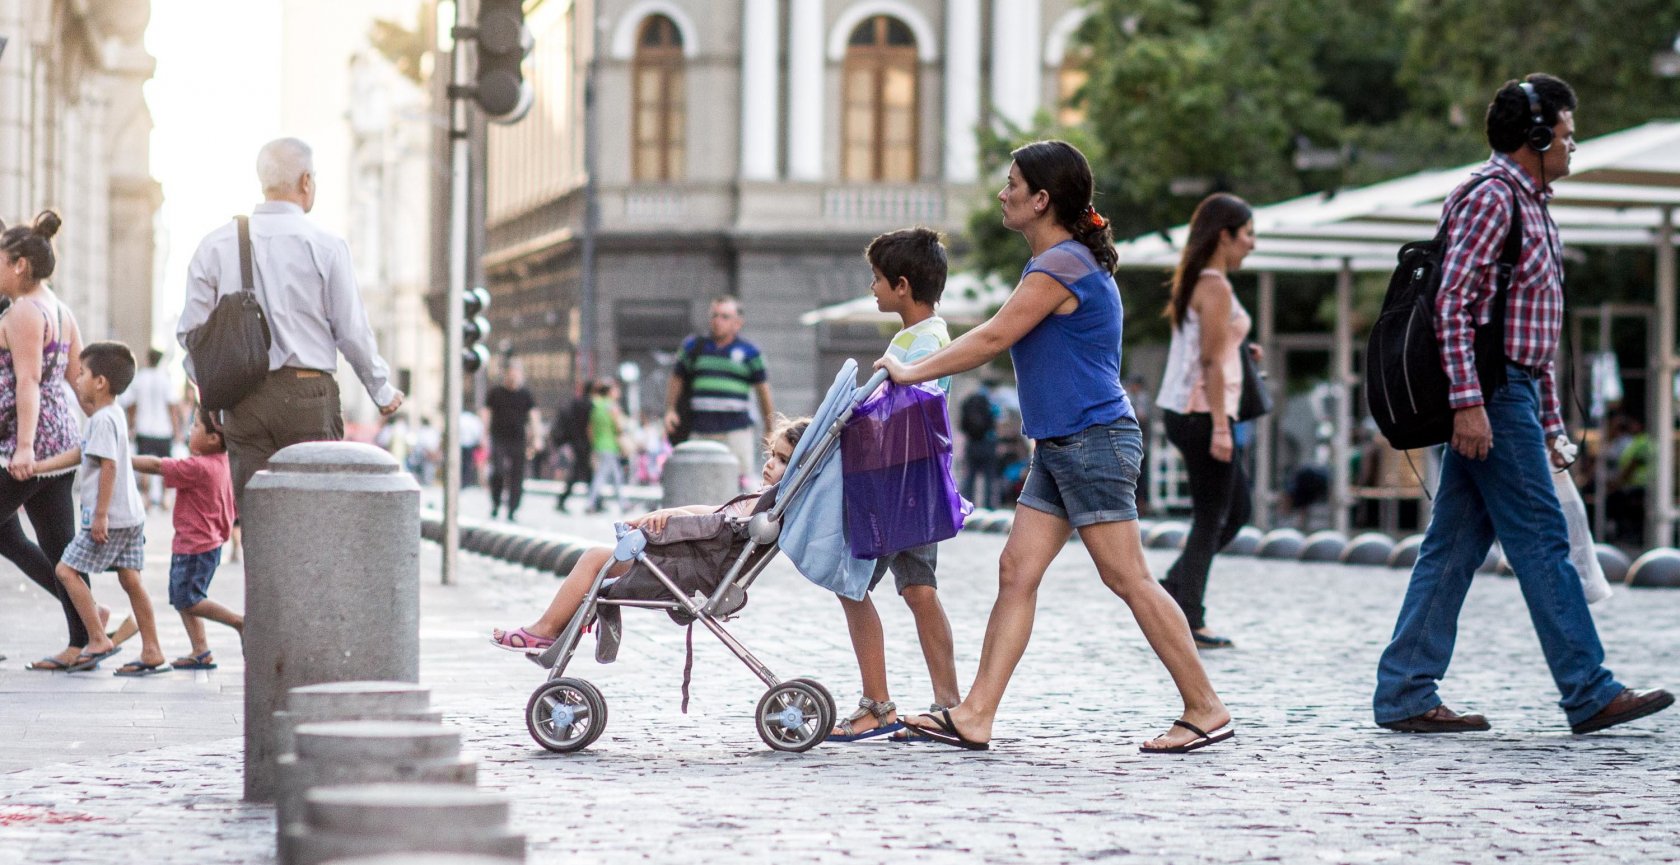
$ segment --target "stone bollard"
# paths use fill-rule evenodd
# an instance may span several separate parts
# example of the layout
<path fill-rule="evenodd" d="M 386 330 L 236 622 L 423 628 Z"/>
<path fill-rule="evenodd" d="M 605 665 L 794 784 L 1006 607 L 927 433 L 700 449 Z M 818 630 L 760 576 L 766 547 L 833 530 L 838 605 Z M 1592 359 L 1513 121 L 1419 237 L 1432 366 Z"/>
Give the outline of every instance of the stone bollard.
<path fill-rule="evenodd" d="M 374 679 L 418 681 L 419 492 L 416 480 L 387 453 L 370 445 L 341 442 L 309 442 L 285 448 L 271 457 L 268 469 L 255 474 L 246 489 L 242 519 L 247 553 L 245 656 L 245 799 L 270 802 L 274 794 L 276 757 L 273 718 L 291 688 L 326 682 Z"/>
<path fill-rule="evenodd" d="M 747 471 L 723 443 L 706 440 L 690 440 L 677 446 L 668 457 L 661 474 L 662 491 L 661 508 L 695 504 L 722 504 L 739 493 L 739 478 Z"/>
<path fill-rule="evenodd" d="M 463 854 L 421 854 L 399 853 L 355 857 L 332 860 L 322 865 L 505 865 L 509 862 L 523 861 L 521 859 Z"/>
<path fill-rule="evenodd" d="M 525 861 L 525 838 L 508 828 L 508 799 L 453 785 L 378 784 L 319 788 L 304 795 L 303 821 L 287 828 L 288 857 L 281 865 L 317 865 L 334 859 L 390 853 L 470 854 Z"/>
<path fill-rule="evenodd" d="M 381 783 L 455 784 L 473 788 L 477 778 L 475 761 L 461 755 L 459 733 L 440 724 L 391 721 L 348 721 L 304 724 L 295 730 L 296 751 L 278 758 L 277 827 L 281 848 L 286 847 L 286 829 L 301 820 L 303 796 L 310 790 L 323 787 Z"/>
<path fill-rule="evenodd" d="M 429 688 L 408 682 L 350 681 L 304 686 L 291 689 L 287 697 L 287 709 L 274 713 L 274 743 L 277 756 L 294 752 L 293 732 L 297 726 L 308 723 L 368 720 L 404 721 L 437 724 L 442 723 L 442 712 L 429 708 Z"/>

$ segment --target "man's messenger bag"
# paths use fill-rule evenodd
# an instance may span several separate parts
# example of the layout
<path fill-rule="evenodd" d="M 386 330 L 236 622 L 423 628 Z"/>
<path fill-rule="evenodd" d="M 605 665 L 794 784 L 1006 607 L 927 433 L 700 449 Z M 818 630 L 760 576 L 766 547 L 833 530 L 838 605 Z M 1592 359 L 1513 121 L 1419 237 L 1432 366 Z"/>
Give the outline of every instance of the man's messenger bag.
<path fill-rule="evenodd" d="M 231 410 L 257 389 L 268 373 L 271 334 L 264 310 L 255 292 L 248 216 L 237 216 L 237 222 L 242 289 L 221 296 L 206 322 L 187 334 L 186 345 L 194 370 L 202 408 L 211 411 Z"/>

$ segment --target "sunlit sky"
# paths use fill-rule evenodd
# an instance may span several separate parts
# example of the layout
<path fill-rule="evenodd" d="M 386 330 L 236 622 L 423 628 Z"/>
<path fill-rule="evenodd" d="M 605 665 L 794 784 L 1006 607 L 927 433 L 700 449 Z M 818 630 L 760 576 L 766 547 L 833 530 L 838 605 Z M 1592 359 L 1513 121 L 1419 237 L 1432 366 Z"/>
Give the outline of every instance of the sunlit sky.
<path fill-rule="evenodd" d="M 163 185 L 164 199 L 158 228 L 164 259 L 154 297 L 155 342 L 172 344 L 174 322 L 181 309 L 187 265 L 202 236 L 237 213 L 246 213 L 262 196 L 255 175 L 255 157 L 262 144 L 280 136 L 297 136 L 312 144 L 319 189 L 312 217 L 327 229 L 343 234 L 348 218 L 349 129 L 346 120 L 350 88 L 347 61 L 364 46 L 371 21 L 380 16 L 405 23 L 413 20 L 420 0 L 153 0 L 145 47 L 157 60 L 156 72 L 144 89 L 154 122 L 150 157 L 153 176 Z"/>

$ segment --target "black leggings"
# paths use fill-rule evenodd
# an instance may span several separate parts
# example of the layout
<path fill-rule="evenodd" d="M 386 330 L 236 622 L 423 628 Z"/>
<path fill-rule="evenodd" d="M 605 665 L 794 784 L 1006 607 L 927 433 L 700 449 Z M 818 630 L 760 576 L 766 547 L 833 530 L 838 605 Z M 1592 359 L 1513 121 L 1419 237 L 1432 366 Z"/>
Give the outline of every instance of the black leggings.
<path fill-rule="evenodd" d="M 1251 516 L 1250 489 L 1236 452 L 1230 462 L 1215 460 L 1209 452 L 1212 430 L 1211 414 L 1205 412 L 1186 414 L 1163 410 L 1163 420 L 1167 437 L 1180 453 L 1185 464 L 1192 505 L 1192 522 L 1181 555 L 1169 569 L 1162 584 L 1182 608 L 1192 630 L 1205 627 L 1203 602 L 1210 568 L 1215 554 L 1233 539 Z"/>
<path fill-rule="evenodd" d="M 505 492 L 507 503 L 507 512 L 510 517 L 520 508 L 523 491 L 523 481 L 527 470 L 526 449 L 524 439 L 502 441 L 493 439 L 491 443 L 491 461 L 489 483 L 493 511 L 500 508 Z"/>
<path fill-rule="evenodd" d="M 0 469 L 0 514 L 5 518 L 0 523 L 0 555 L 12 562 L 33 581 L 60 601 L 68 628 L 70 646 L 86 647 L 89 636 L 67 593 L 56 576 L 56 566 L 75 534 L 76 520 L 73 500 L 74 474 L 18 481 Z M 32 541 L 25 535 L 19 514 L 20 510 L 28 515 L 39 543 Z"/>

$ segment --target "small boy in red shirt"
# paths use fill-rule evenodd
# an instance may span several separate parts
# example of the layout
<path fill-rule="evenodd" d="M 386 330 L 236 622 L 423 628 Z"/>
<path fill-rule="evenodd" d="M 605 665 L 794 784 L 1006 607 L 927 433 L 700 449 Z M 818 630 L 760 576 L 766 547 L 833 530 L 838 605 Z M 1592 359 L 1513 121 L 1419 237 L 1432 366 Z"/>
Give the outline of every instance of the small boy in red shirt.
<path fill-rule="evenodd" d="M 202 408 L 197 412 L 188 443 L 191 457 L 181 459 L 134 456 L 133 467 L 136 472 L 162 475 L 166 487 L 178 490 L 173 511 L 173 536 L 169 591 L 170 603 L 179 613 L 192 645 L 190 653 L 171 662 L 176 670 L 205 670 L 217 668 L 201 618 L 215 621 L 242 632 L 243 616 L 207 598 L 207 588 L 220 562 L 222 547 L 230 535 L 235 515 L 235 505 L 223 435 L 211 417 Z"/>

